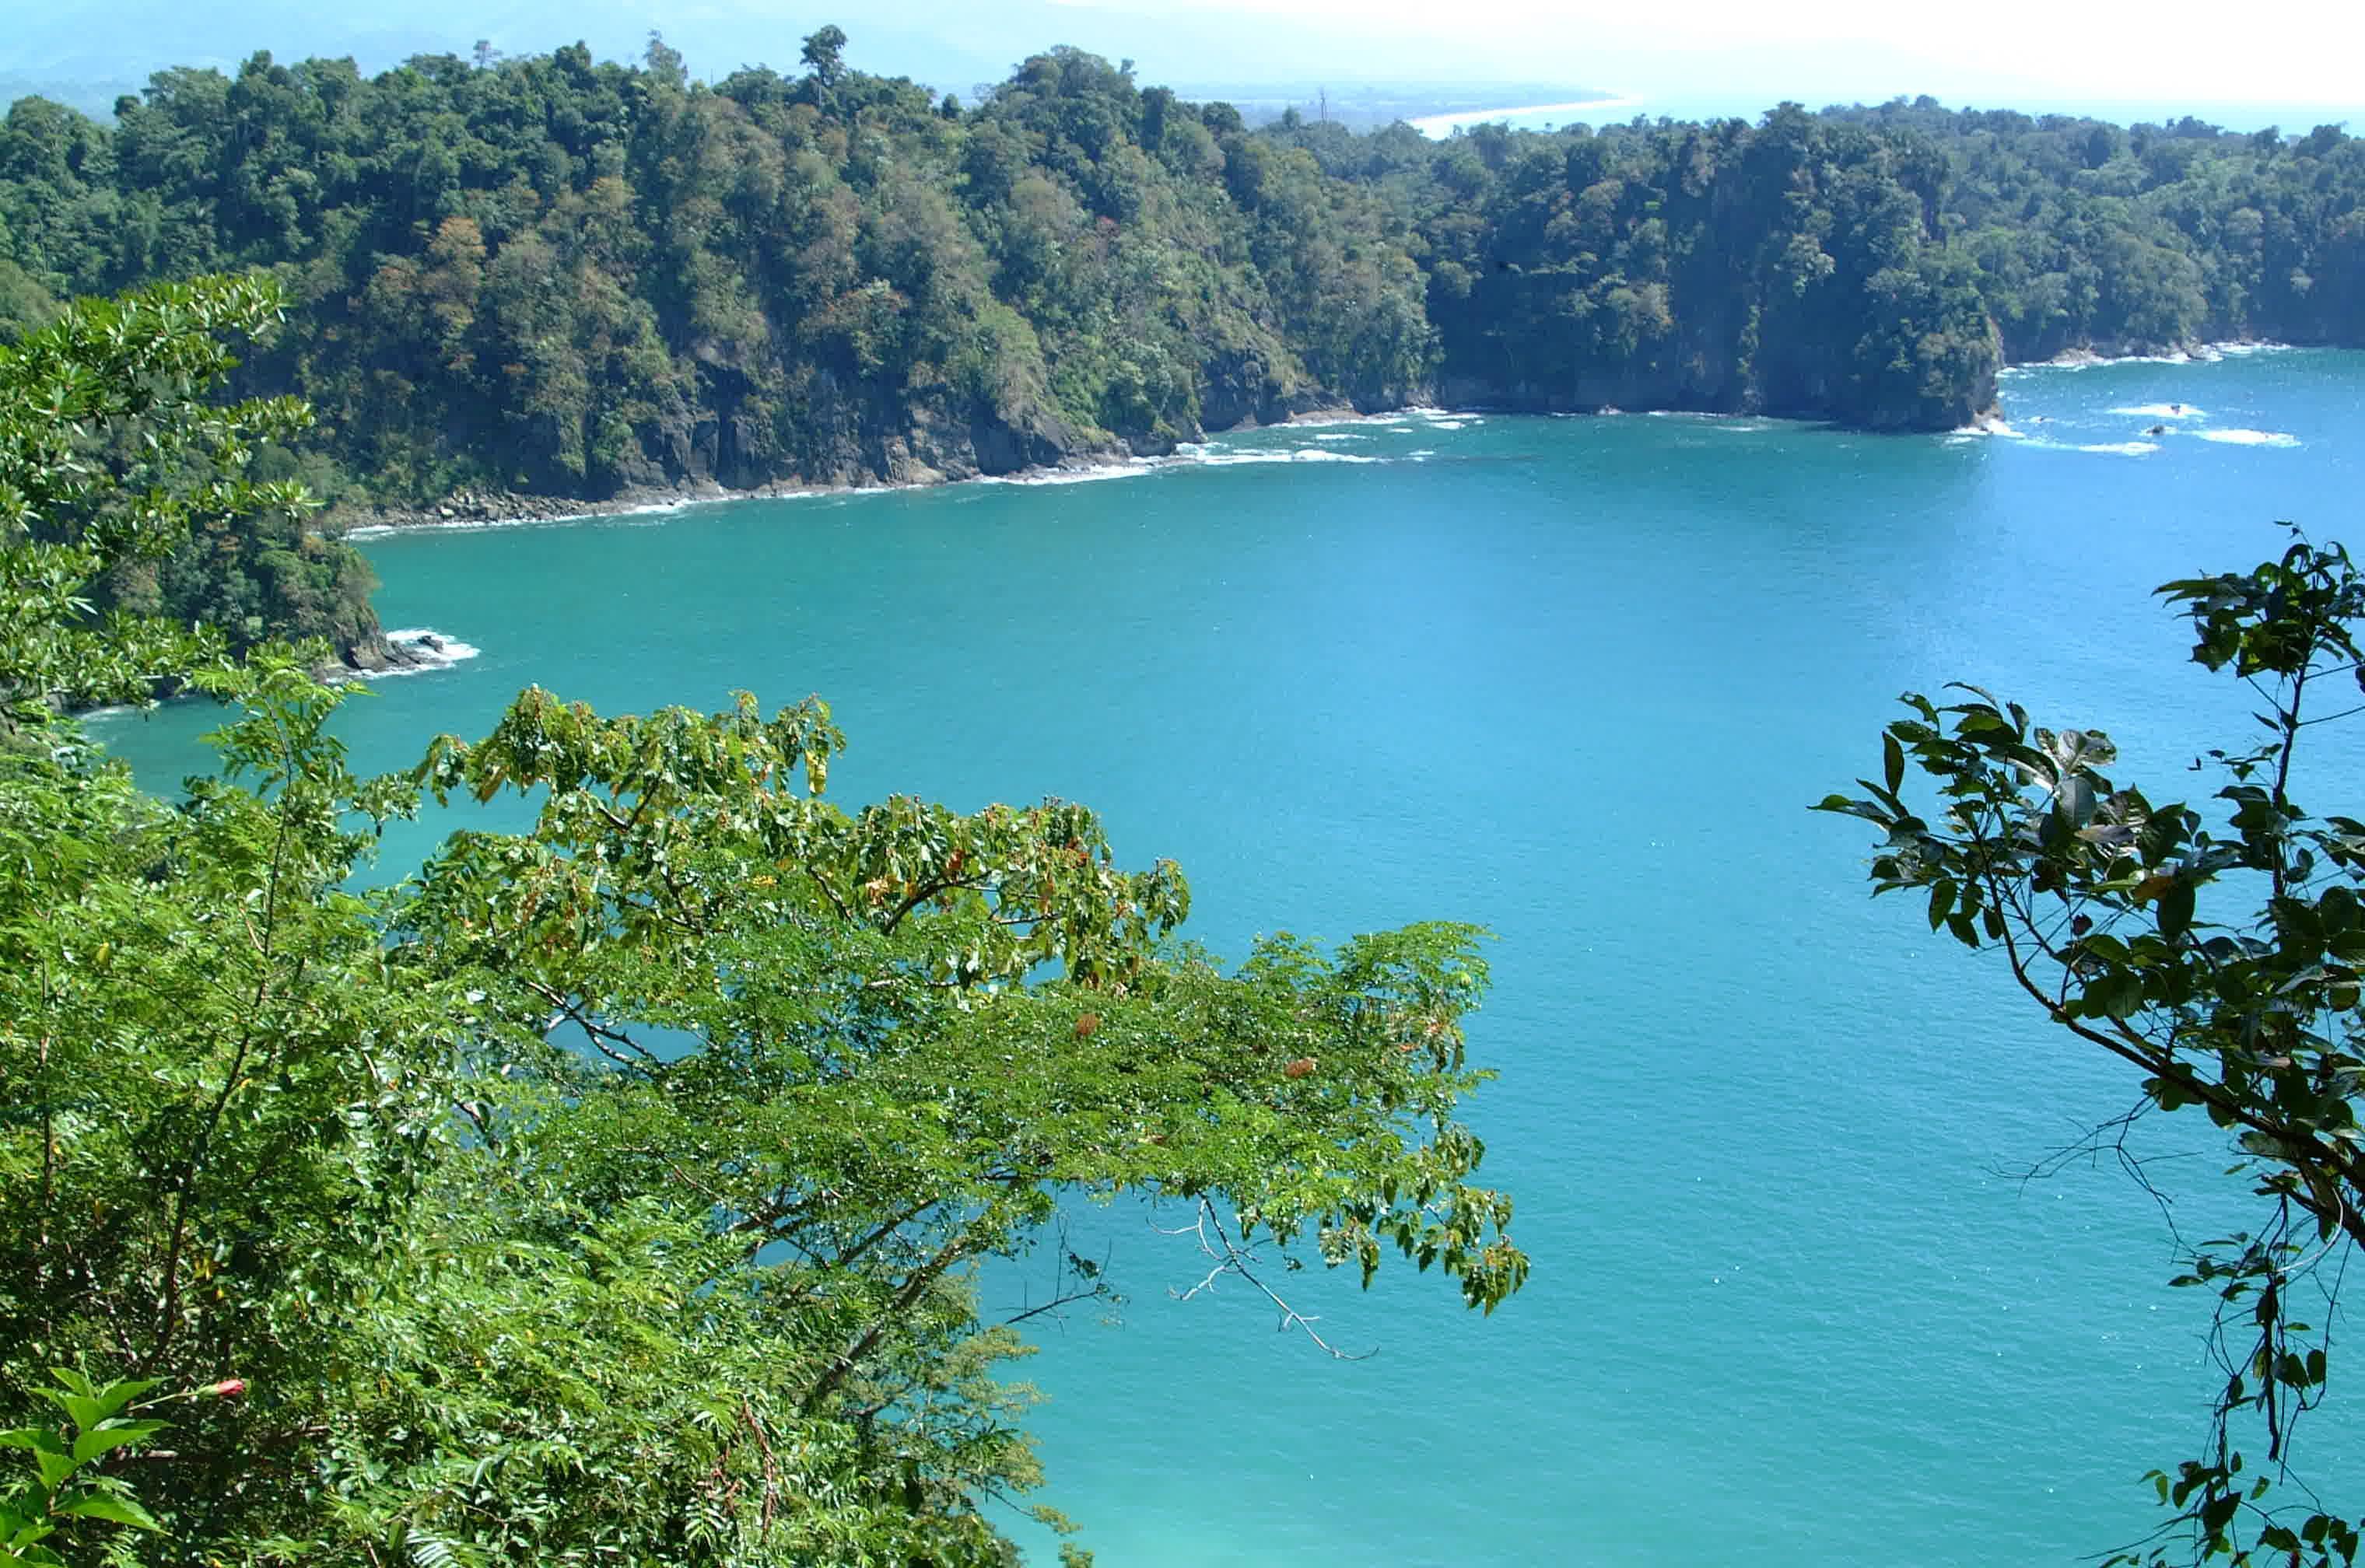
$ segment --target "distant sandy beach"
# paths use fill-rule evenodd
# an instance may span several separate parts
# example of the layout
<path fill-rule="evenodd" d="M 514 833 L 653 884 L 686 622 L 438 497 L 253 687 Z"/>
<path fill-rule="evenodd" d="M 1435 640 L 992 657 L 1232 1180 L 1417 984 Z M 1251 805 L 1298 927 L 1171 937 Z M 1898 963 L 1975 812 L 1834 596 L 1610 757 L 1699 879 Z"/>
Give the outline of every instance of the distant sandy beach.
<path fill-rule="evenodd" d="M 1486 108 L 1427 116 L 1408 121 L 1416 129 L 1431 138 L 1442 138 L 1458 127 L 1550 114 L 1565 117 L 1599 111 L 1639 107 L 1644 100 L 1631 96 L 1617 96 L 1583 101 Z"/>

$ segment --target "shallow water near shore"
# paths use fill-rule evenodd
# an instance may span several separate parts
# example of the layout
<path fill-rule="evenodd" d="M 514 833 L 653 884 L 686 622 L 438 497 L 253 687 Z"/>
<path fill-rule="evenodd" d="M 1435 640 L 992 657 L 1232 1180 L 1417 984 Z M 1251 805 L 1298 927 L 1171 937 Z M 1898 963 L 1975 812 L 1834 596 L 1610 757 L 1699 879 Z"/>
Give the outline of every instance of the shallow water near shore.
<path fill-rule="evenodd" d="M 1357 1362 L 1330 1361 L 1232 1285 L 1184 1304 L 1196 1257 L 1133 1205 L 1081 1211 L 1071 1246 L 1108 1260 L 1129 1299 L 1114 1328 L 1087 1312 L 1036 1322 L 1047 1491 L 1108 1566 L 2034 1564 L 2085 1559 L 2154 1522 L 2141 1473 L 2196 1450 L 2204 1415 L 2203 1300 L 2166 1287 L 2174 1260 L 2158 1212 L 2115 1168 L 2017 1174 L 2135 1100 L 2132 1080 L 2028 1017 L 1998 969 L 1930 935 L 1916 906 L 1866 898 L 1862 826 L 1805 809 L 1872 767 L 1898 691 L 1978 679 L 2056 722 L 2108 728 L 2156 795 L 2215 788 L 2184 768 L 2198 748 L 2245 735 L 2240 692 L 2188 663 L 2182 632 L 2147 596 L 2167 577 L 2246 566 L 2281 548 L 2277 517 L 2338 538 L 2364 480 L 2365 354 L 2292 350 L 2207 363 L 2026 370 L 2004 382 L 2006 434 L 1883 438 L 1752 419 L 1414 416 L 1218 438 L 1193 460 L 1104 484 L 984 485 L 720 505 L 578 525 L 373 539 L 382 618 L 482 649 L 451 668 L 375 685 L 342 724 L 363 770 L 407 766 L 438 730 L 479 734 L 528 681 L 611 710 L 824 693 L 852 740 L 832 788 L 851 801 L 904 789 L 969 805 L 1054 793 L 1097 805 L 1127 861 L 1174 855 L 1194 879 L 1196 935 L 1224 953 L 1277 927 L 1329 938 L 1429 916 L 1488 924 L 1497 987 L 1471 1039 L 1503 1076 L 1473 1107 L 1536 1265 L 1531 1285 L 1489 1320 L 1463 1314 L 1442 1283 L 1392 1263 L 1370 1294 L 1312 1270 L 1281 1284 Z M 96 725 L 159 788 L 196 764 L 209 712 L 186 705 Z M 2148 1128 L 2201 1230 L 2230 1212 L 2218 1139 L 2182 1115 Z M 2301 1459 L 2340 1503 L 2365 1427 L 2335 1410 L 2303 1430 Z M 2304 781 L 2312 805 L 2355 812 L 2365 746 L 2335 725 Z M 990 1276 L 988 1304 L 1016 1310 L 1048 1279 L 1041 1265 Z M 414 865 L 450 816 L 390 834 L 385 868 Z M 1038 1562 L 1048 1537 L 1011 1518 Z"/>

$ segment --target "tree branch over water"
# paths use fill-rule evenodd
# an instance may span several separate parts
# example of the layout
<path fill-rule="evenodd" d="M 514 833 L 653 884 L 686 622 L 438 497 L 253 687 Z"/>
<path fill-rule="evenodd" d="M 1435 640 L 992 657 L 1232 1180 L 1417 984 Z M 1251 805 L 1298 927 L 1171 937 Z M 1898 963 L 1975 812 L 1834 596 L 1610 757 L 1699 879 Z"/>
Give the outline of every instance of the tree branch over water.
<path fill-rule="evenodd" d="M 2032 1168 L 2031 1178 L 2109 1154 L 2158 1204 L 2181 1257 L 2175 1285 L 2205 1289 L 2215 1298 L 2207 1344 L 2221 1378 L 2202 1452 L 2151 1477 L 2173 1518 L 2162 1534 L 2110 1559 L 2116 1565 L 2208 1560 L 2346 1568 L 2360 1539 L 2356 1522 L 2326 1509 L 2292 1470 L 2296 1426 L 2326 1394 L 2332 1324 L 2349 1255 L 2365 1238 L 2365 823 L 2345 814 L 2310 815 L 2290 794 L 2302 740 L 2365 709 L 2309 713 L 2310 695 L 2336 678 L 2365 689 L 2355 637 L 2365 618 L 2365 579 L 2338 545 L 2315 546 L 2295 532 L 2288 551 L 2249 572 L 2177 580 L 2158 590 L 2192 625 L 2196 663 L 2241 679 L 2264 703 L 2255 718 L 2272 738 L 2261 746 L 2213 750 L 2205 760 L 2225 777 L 2212 814 L 2116 783 L 2104 774 L 2117 750 L 2102 732 L 2035 728 L 2024 710 L 1973 687 L 1945 708 L 1915 694 L 1883 738 L 1882 780 L 1858 779 L 1866 796 L 1829 796 L 1819 809 L 1864 818 L 1884 832 L 1870 866 L 1875 891 L 1926 894 L 1928 924 L 1971 948 L 1996 945 L 2040 1015 L 2140 1072 L 2144 1102 Z M 2152 1160 L 2131 1153 L 2126 1135 L 2146 1114 L 2198 1107 L 2227 1136 L 2261 1213 L 2252 1228 L 2187 1245 Z M 1936 798 L 1925 808 L 1904 800 L 1909 770 L 1919 772 Z M 2245 1437 L 2263 1441 L 2264 1467 L 2246 1462 Z"/>

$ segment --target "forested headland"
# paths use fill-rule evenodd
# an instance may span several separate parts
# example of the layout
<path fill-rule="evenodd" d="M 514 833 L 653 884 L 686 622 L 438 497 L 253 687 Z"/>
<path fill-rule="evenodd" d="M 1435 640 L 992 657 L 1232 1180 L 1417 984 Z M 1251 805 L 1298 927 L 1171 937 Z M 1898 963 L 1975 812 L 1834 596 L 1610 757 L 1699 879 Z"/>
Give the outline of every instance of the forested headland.
<path fill-rule="evenodd" d="M 1487 127 L 1437 143 L 1402 124 L 1368 133 L 1293 117 L 1253 129 L 1227 104 L 1192 105 L 1095 56 L 1053 49 L 973 103 L 846 66 L 836 28 L 813 34 L 794 73 L 755 68 L 701 84 L 659 40 L 639 65 L 596 62 L 580 45 L 526 59 L 424 57 L 371 79 L 336 60 L 161 73 L 107 125 L 38 98 L 17 102 L 0 130 L 0 319 L 21 330 L 75 297 L 225 270 L 274 274 L 291 308 L 240 374 L 241 391 L 299 395 L 319 412 L 304 445 L 263 452 L 259 470 L 346 504 L 432 505 L 456 494 L 592 500 L 644 492 L 948 479 L 1122 451 L 1159 453 L 1209 431 L 1335 405 L 1380 409 L 1423 398 L 1519 409 L 1674 409 L 1819 418 L 1884 430 L 1953 429 L 1992 409 L 2000 365 L 2078 350 L 2131 353 L 2232 339 L 2365 343 L 2365 150 L 2336 127 L 2293 138 L 1905 104 L 1528 133 Z M 346 635 L 360 568 L 318 554 L 297 573 L 246 562 L 207 619 Z M 120 591 L 182 609 L 163 570 Z"/>

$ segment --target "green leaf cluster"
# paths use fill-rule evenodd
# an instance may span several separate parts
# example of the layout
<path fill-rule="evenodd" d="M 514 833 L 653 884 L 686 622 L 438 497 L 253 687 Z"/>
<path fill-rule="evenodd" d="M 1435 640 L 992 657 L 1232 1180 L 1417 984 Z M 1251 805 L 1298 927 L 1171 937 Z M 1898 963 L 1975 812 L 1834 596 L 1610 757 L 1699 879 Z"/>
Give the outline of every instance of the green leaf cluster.
<path fill-rule="evenodd" d="M 0 353 L 0 739 L 54 707 L 143 700 L 181 672 L 271 634 L 326 638 L 348 649 L 375 631 L 366 599 L 373 579 L 356 554 L 306 531 L 304 495 L 294 484 L 259 479 L 251 469 L 258 447 L 308 429 L 309 411 L 289 398 L 219 400 L 238 363 L 221 338 L 266 332 L 282 318 L 283 296 L 267 279 L 243 278 L 151 286 L 117 300 L 84 300 Z"/>
<path fill-rule="evenodd" d="M 121 1476 L 100 1473 L 95 1467 L 106 1456 L 126 1453 L 148 1443 L 167 1423 L 136 1417 L 133 1401 L 155 1385 L 153 1380 L 118 1380 L 102 1386 L 76 1369 L 52 1368 L 53 1384 L 34 1391 L 65 1416 L 66 1425 L 43 1424 L 0 1430 L 0 1450 L 17 1450 L 34 1469 L 20 1489 L 0 1495 L 0 1568 L 62 1568 L 71 1560 L 57 1550 L 60 1545 L 95 1544 L 107 1562 L 124 1561 L 122 1540 L 104 1531 L 93 1541 L 89 1525 L 106 1524 L 152 1531 L 160 1527 Z"/>
<path fill-rule="evenodd" d="M 2348 1251 L 2365 1238 L 2365 822 L 2309 812 L 2292 795 L 2293 767 L 2318 728 L 2365 713 L 2357 628 L 2365 622 L 2365 579 L 2343 549 L 2297 539 L 2283 554 L 2249 571 L 2178 580 L 2158 590 L 2191 622 L 2196 663 L 2240 678 L 2259 697 L 2264 744 L 2209 754 L 2226 779 L 2209 809 L 2154 798 L 2107 775 L 2117 749 L 2101 732 L 2035 727 L 2024 709 L 1973 688 L 1944 707 L 1914 693 L 1884 737 L 1882 780 L 1858 779 L 1863 796 L 1831 795 L 1819 809 L 1865 819 L 1883 832 L 1869 866 L 1875 891 L 1927 894 L 1929 923 L 1970 948 L 1999 948 L 2020 989 L 2051 1022 L 2135 1070 L 2143 1098 L 2135 1111 L 2102 1125 L 2089 1147 L 2124 1150 L 2127 1127 L 2146 1114 L 2198 1107 L 2228 1137 L 2259 1212 L 2255 1227 L 2180 1248 L 2185 1264 L 2174 1284 L 2205 1289 L 2215 1301 L 2209 1347 L 2218 1373 L 2206 1451 L 2153 1477 L 2190 1560 L 2347 1565 L 2357 1552 L 2357 1526 L 2313 1503 L 2285 1506 L 2270 1495 L 2291 1469 L 2294 1427 L 2327 1393 L 2329 1333 Z M 2165 1546 L 2113 1559 L 2131 1564 L 2167 1561 Z M 2263 1444 L 2267 1464 L 2245 1473 L 2245 1442 Z M 1905 799 L 1910 776 L 1931 796 L 1926 805 Z"/>
<path fill-rule="evenodd" d="M 478 741 L 440 740 L 410 774 L 367 780 L 350 772 L 312 651 L 152 639 L 123 684 L 173 679 L 228 705 L 216 768 L 170 803 L 145 796 L 45 698 L 94 660 L 133 658 L 131 622 L 90 618 L 87 583 L 247 506 L 234 431 L 252 408 L 205 402 L 217 330 L 270 305 L 260 285 L 215 281 L 73 312 L 30 344 L 62 411 L 0 423 L 0 475 L 44 484 L 3 567 L 52 573 L 58 591 L 9 633 L 13 745 L 0 748 L 0 1442 L 30 1456 L 39 1493 L 7 1504 L 6 1549 L 32 1562 L 106 1522 L 157 1525 L 151 1540 L 95 1532 L 90 1549 L 155 1563 L 1005 1563 L 988 1510 L 1041 1483 L 1009 1365 L 1027 1346 L 981 1310 L 974 1275 L 986 1261 L 1058 1249 L 1064 1302 L 1114 1302 L 1117 1263 L 1063 1252 L 1062 1205 L 1126 1194 L 1197 1212 L 1228 1238 L 1216 1267 L 1250 1278 L 1265 1254 L 1373 1271 L 1391 1252 L 1447 1276 L 1468 1305 L 1491 1311 L 1525 1280 L 1508 1197 L 1474 1181 L 1484 1149 L 1457 1108 L 1489 1075 L 1468 1061 L 1463 1025 L 1486 983 L 1474 929 L 1438 924 L 1359 937 L 1332 951 L 1280 935 L 1231 969 L 1180 938 L 1190 891 L 1173 864 L 1124 869 L 1092 812 L 1060 800 L 965 813 L 904 796 L 847 811 L 824 794 L 841 737 L 821 702 L 607 718 L 532 689 Z M 450 799 L 531 801 L 527 832 L 460 831 L 398 886 L 355 890 L 383 824 Z M 182 488 L 86 480 L 84 409 L 137 409 Z M 162 1449 L 122 1406 L 155 1384 L 200 1390 Z M 106 1389 L 58 1366 L 119 1368 Z"/>

